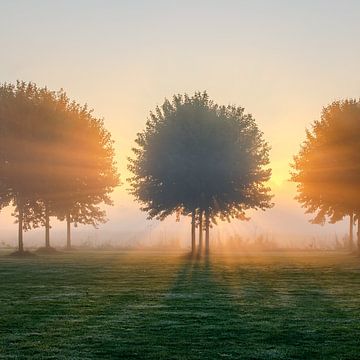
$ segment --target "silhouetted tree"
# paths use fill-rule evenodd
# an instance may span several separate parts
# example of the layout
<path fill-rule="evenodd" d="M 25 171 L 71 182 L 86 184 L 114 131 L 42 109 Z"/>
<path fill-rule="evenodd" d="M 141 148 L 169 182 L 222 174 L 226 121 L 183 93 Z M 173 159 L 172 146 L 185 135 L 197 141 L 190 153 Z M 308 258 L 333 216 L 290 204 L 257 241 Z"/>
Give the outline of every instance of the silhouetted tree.
<path fill-rule="evenodd" d="M 173 213 L 191 215 L 194 223 L 194 212 L 202 223 L 202 214 L 204 214 L 205 234 L 205 247 L 209 250 L 209 228 L 211 223 L 216 224 L 216 218 L 229 221 L 233 218 L 246 219 L 245 212 L 248 208 L 265 209 L 272 206 L 270 190 L 265 184 L 270 178 L 271 170 L 266 168 L 269 163 L 268 153 L 269 148 L 251 115 L 244 113 L 244 109 L 236 106 L 220 106 L 210 101 L 206 92 L 194 94 L 191 98 L 187 94 L 174 96 L 172 102 L 165 100 L 164 104 L 151 113 L 144 131 L 138 134 L 136 141 L 137 147 L 133 149 L 135 157 L 130 160 L 129 168 L 134 175 L 129 180 L 131 184 L 131 192 L 142 205 L 141 210 L 148 212 L 149 218 L 157 218 L 161 220 Z M 194 231 L 192 226 L 192 244 L 194 252 Z"/>
<path fill-rule="evenodd" d="M 311 131 L 306 130 L 306 139 L 301 146 L 299 153 L 294 158 L 292 174 L 292 181 L 296 182 L 298 194 L 296 198 L 306 210 L 306 213 L 314 213 L 315 217 L 310 221 L 314 223 L 324 224 L 326 220 L 332 223 L 342 220 L 346 216 L 350 216 L 350 241 L 352 242 L 353 213 L 359 217 L 360 209 L 360 199 L 358 193 L 360 182 L 360 101 L 349 99 L 351 100 L 337 101 L 324 108 L 320 120 L 313 123 Z"/>

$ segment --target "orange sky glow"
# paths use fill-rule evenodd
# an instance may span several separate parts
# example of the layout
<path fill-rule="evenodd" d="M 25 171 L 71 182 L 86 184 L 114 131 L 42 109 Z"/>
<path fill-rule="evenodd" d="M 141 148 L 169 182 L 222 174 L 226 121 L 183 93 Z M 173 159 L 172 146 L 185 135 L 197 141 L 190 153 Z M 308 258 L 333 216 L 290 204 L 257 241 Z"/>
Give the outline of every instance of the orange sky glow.
<path fill-rule="evenodd" d="M 360 24 L 358 20 L 360 5 L 358 1 L 303 1 L 299 2 L 277 1 L 199 1 L 195 2 L 157 1 L 106 1 L 51 2 L 38 0 L 30 2 L 15 0 L 2 5 L 0 16 L 0 43 L 2 51 L 1 82 L 30 81 L 55 90 L 63 87 L 71 98 L 81 103 L 88 103 L 98 117 L 104 117 L 106 126 L 113 136 L 118 164 L 123 184 L 114 193 L 115 206 L 108 211 L 110 222 L 103 227 L 103 233 L 112 238 L 117 231 L 130 239 L 138 232 L 145 238 L 151 238 L 151 231 L 161 237 L 164 233 L 185 235 L 189 229 L 187 218 L 178 223 L 172 218 L 161 224 L 148 222 L 127 191 L 127 160 L 137 132 L 143 129 L 149 112 L 173 94 L 206 90 L 211 98 L 218 103 L 240 105 L 253 115 L 271 147 L 271 165 L 273 173 L 270 185 L 273 189 L 276 206 L 265 213 L 256 213 L 250 222 L 225 224 L 213 230 L 214 235 L 238 233 L 254 236 L 262 232 L 284 239 L 304 235 L 308 240 L 316 236 L 325 238 L 346 232 L 347 223 L 322 227 L 308 224 L 308 217 L 294 200 L 295 186 L 289 183 L 289 165 L 305 136 L 305 131 L 315 119 L 319 118 L 322 107 L 335 100 L 350 97 L 360 97 L 360 74 L 358 67 L 360 56 L 360 42 L 350 40 L 360 38 Z M 6 234 L 16 233 L 10 208 L 0 214 L 0 225 Z M 76 230 L 82 237 L 93 237 L 100 232 L 87 228 Z M 63 225 L 56 223 L 53 231 L 61 230 Z"/>

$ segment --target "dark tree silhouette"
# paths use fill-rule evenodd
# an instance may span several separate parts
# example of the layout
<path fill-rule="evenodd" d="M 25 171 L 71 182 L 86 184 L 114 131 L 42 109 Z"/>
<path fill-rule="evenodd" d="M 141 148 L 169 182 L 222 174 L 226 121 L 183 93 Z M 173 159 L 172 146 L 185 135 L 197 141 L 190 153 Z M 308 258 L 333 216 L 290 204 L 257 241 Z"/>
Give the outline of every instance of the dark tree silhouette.
<path fill-rule="evenodd" d="M 346 216 L 350 216 L 350 246 L 352 246 L 352 232 L 354 213 L 359 218 L 360 210 L 360 201 L 358 193 L 358 187 L 360 183 L 360 102 L 356 100 L 351 99 L 342 101 L 337 101 L 324 108 L 320 120 L 313 123 L 311 131 L 306 130 L 306 139 L 301 146 L 299 153 L 295 156 L 292 166 L 292 181 L 297 183 L 297 194 L 296 198 L 306 210 L 306 213 L 314 213 L 315 217 L 309 221 L 313 223 L 324 224 L 327 220 L 332 223 L 342 220 Z M 358 245 L 360 240 L 358 236 Z"/>
<path fill-rule="evenodd" d="M 201 231 L 204 216 L 205 234 L 205 248 L 209 250 L 209 226 L 216 223 L 217 218 L 229 221 L 233 218 L 246 219 L 245 212 L 249 208 L 264 209 L 272 207 L 270 190 L 265 184 L 270 178 L 271 170 L 266 168 L 269 163 L 268 153 L 269 148 L 251 115 L 244 113 L 244 109 L 236 106 L 220 106 L 210 101 L 206 92 L 194 94 L 191 98 L 187 94 L 174 96 L 172 102 L 165 100 L 164 104 L 151 113 L 144 131 L 138 134 L 136 141 L 137 147 L 133 149 L 135 158 L 130 159 L 129 168 L 134 175 L 129 180 L 131 184 L 131 192 L 142 205 L 141 210 L 148 212 L 149 218 L 156 218 L 161 220 L 174 213 L 192 216 L 192 247 L 194 252 L 195 242 L 195 227 L 196 217 Z"/>

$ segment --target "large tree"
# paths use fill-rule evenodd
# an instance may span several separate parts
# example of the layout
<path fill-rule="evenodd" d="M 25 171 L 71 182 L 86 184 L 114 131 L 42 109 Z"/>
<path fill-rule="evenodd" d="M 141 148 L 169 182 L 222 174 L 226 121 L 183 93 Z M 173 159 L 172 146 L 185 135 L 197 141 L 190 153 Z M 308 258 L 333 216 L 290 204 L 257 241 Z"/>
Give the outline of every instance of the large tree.
<path fill-rule="evenodd" d="M 350 242 L 352 246 L 352 230 L 354 214 L 359 218 L 360 210 L 360 197 L 357 192 L 360 182 L 360 101 L 351 99 L 341 101 L 336 101 L 323 109 L 320 120 L 314 122 L 311 129 L 306 131 L 306 138 L 301 147 L 299 153 L 295 156 L 292 166 L 292 181 L 297 183 L 297 194 L 296 198 L 306 210 L 306 212 L 315 214 L 314 218 L 309 221 L 323 225 L 327 220 L 333 223 L 341 220 L 346 216 L 350 216 Z"/>
<path fill-rule="evenodd" d="M 62 90 L 58 92 L 50 91 L 46 88 L 40 88 L 32 83 L 19 82 L 15 85 L 3 84 L 0 89 L 0 207 L 10 202 L 17 208 L 15 213 L 19 226 L 19 251 L 23 250 L 22 231 L 41 225 L 45 226 L 45 246 L 50 248 L 50 216 L 55 216 L 61 219 L 67 218 L 68 246 L 70 242 L 70 222 L 96 225 L 105 221 L 105 214 L 98 206 L 103 202 L 111 204 L 110 193 L 119 183 L 119 177 L 115 165 L 113 143 L 110 134 L 104 127 L 103 121 L 94 117 L 88 108 L 71 101 Z"/>
<path fill-rule="evenodd" d="M 119 175 L 116 168 L 115 155 L 111 134 L 105 129 L 103 121 L 93 116 L 92 111 L 85 106 L 81 106 L 74 102 L 66 104 L 67 115 L 71 120 L 71 127 L 67 137 L 65 166 L 67 175 L 64 184 L 65 188 L 61 196 L 57 201 L 56 216 L 60 219 L 65 219 L 67 223 L 67 247 L 71 248 L 71 240 L 70 229 L 71 223 L 78 224 L 87 224 L 96 226 L 106 221 L 106 212 L 100 208 L 100 204 L 112 205 L 113 203 L 110 196 L 115 187 L 120 184 Z"/>
<path fill-rule="evenodd" d="M 136 138 L 137 147 L 133 149 L 135 157 L 130 160 L 129 168 L 134 175 L 129 179 L 132 187 L 131 192 L 142 205 L 142 210 L 147 211 L 150 218 L 157 218 L 161 220 L 174 213 L 192 216 L 192 247 L 194 252 L 195 240 L 194 241 L 196 221 L 201 227 L 204 219 L 206 249 L 209 250 L 209 228 L 211 223 L 215 224 L 217 218 L 228 221 L 232 218 L 246 219 L 245 211 L 251 208 L 264 210 L 272 205 L 270 191 L 266 184 L 270 177 L 271 170 L 267 168 L 269 161 L 268 154 L 269 148 L 251 115 L 245 114 L 243 108 L 234 106 L 219 106 L 209 99 L 208 94 L 204 93 L 196 93 L 191 97 L 186 94 L 174 96 L 171 102 L 167 100 L 151 114 L 144 131 Z"/>
<path fill-rule="evenodd" d="M 18 227 L 18 247 L 20 252 L 23 252 L 23 230 L 27 230 L 33 227 L 39 226 L 39 220 L 37 214 L 40 207 L 39 200 L 37 195 L 39 175 L 39 157 L 42 149 L 38 145 L 42 138 L 42 134 L 37 132 L 37 121 L 41 112 L 41 106 L 37 89 L 33 84 L 27 84 L 18 82 L 16 85 L 4 84 L 0 87 L 0 150 L 1 156 L 0 169 L 1 187 L 2 191 L 1 198 L 15 206 L 15 215 L 17 219 Z"/>

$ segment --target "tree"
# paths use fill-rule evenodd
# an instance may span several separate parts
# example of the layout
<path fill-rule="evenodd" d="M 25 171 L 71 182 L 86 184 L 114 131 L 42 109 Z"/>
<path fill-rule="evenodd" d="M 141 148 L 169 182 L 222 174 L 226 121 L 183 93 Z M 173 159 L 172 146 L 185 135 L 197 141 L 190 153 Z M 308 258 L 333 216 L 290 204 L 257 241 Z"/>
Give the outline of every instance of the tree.
<path fill-rule="evenodd" d="M 110 195 L 116 186 L 120 185 L 119 176 L 116 168 L 115 155 L 111 134 L 105 129 L 103 120 L 95 117 L 86 105 L 82 106 L 70 100 L 62 91 L 57 99 L 57 106 L 63 120 L 62 133 L 63 139 L 49 164 L 53 164 L 57 160 L 58 171 L 49 171 L 56 176 L 50 179 L 49 183 L 53 188 L 44 194 L 51 209 L 50 213 L 61 220 L 66 220 L 67 226 L 67 248 L 71 248 L 71 223 L 78 224 L 88 224 L 96 226 L 106 221 L 106 212 L 98 207 L 102 203 L 113 205 Z M 55 154 L 61 153 L 60 157 Z"/>
<path fill-rule="evenodd" d="M 191 97 L 186 94 L 174 96 L 171 102 L 167 98 L 162 106 L 151 112 L 144 131 L 138 134 L 136 141 L 137 147 L 133 149 L 135 158 L 130 159 L 129 168 L 133 175 L 129 180 L 131 185 L 131 192 L 142 205 L 141 210 L 148 212 L 148 217 L 162 220 L 173 213 L 192 216 L 192 246 L 194 251 L 195 215 L 200 223 L 204 214 L 205 234 L 205 247 L 209 250 L 209 229 L 211 224 L 216 224 L 217 218 L 229 221 L 234 218 L 246 220 L 245 211 L 251 208 L 264 210 L 272 206 L 270 190 L 266 185 L 272 171 L 266 168 L 269 162 L 268 154 L 269 148 L 251 115 L 245 114 L 243 108 L 234 106 L 220 106 L 211 101 L 206 92 L 202 93 L 197 92 Z"/>
<path fill-rule="evenodd" d="M 67 225 L 67 247 L 71 249 L 70 223 L 87 224 L 96 226 L 106 221 L 106 212 L 100 209 L 99 204 L 104 203 L 107 205 L 113 205 L 110 195 L 116 186 L 120 185 L 119 175 L 116 168 L 115 155 L 111 134 L 105 129 L 103 120 L 95 118 L 90 110 L 85 106 L 81 106 L 73 102 L 68 104 L 67 109 L 68 115 L 71 120 L 72 126 L 71 130 L 67 135 L 68 141 L 66 146 L 67 152 L 73 154 L 67 162 L 67 178 L 64 183 L 66 188 L 64 195 L 58 204 L 61 210 L 57 212 L 59 220 L 66 219 Z"/>
<path fill-rule="evenodd" d="M 0 163 L 1 193 L 2 205 L 11 204 L 15 206 L 15 215 L 17 219 L 18 227 L 18 244 L 19 252 L 23 253 L 23 230 L 29 230 L 31 227 L 39 227 L 39 221 L 36 215 L 39 205 L 38 199 L 36 193 L 38 188 L 37 184 L 39 169 L 39 157 L 40 150 L 37 144 L 42 135 L 36 132 L 36 123 L 40 109 L 39 94 L 36 88 L 33 84 L 26 84 L 19 81 L 16 85 L 4 84 L 0 86 L 0 149 L 1 159 Z"/>
<path fill-rule="evenodd" d="M 341 101 L 336 101 L 323 109 L 320 120 L 314 122 L 311 130 L 306 130 L 306 139 L 301 146 L 299 153 L 295 156 L 292 166 L 292 181 L 297 183 L 297 194 L 296 198 L 306 210 L 306 213 L 314 213 L 315 217 L 309 221 L 313 223 L 324 224 L 327 220 L 333 223 L 341 220 L 346 216 L 350 216 L 350 238 L 352 242 L 352 234 L 353 214 L 357 214 L 358 219 L 360 212 L 360 201 L 358 193 L 358 187 L 360 183 L 360 103 L 356 100 L 350 99 Z M 357 241 L 360 245 L 360 237 Z"/>
<path fill-rule="evenodd" d="M 60 219 L 67 219 L 68 246 L 70 242 L 70 222 L 96 225 L 105 221 L 105 212 L 100 209 L 98 205 L 103 202 L 111 204 L 110 194 L 119 183 L 119 176 L 115 167 L 113 143 L 110 133 L 104 128 L 103 120 L 94 117 L 91 110 L 70 100 L 64 91 L 53 92 L 45 88 L 40 88 L 32 83 L 19 82 L 15 85 L 3 84 L 0 89 L 0 207 L 11 203 L 16 206 L 15 213 L 19 227 L 19 251 L 23 250 L 23 231 L 41 225 L 45 226 L 45 240 L 46 248 L 50 248 L 50 216 L 56 216 Z"/>

